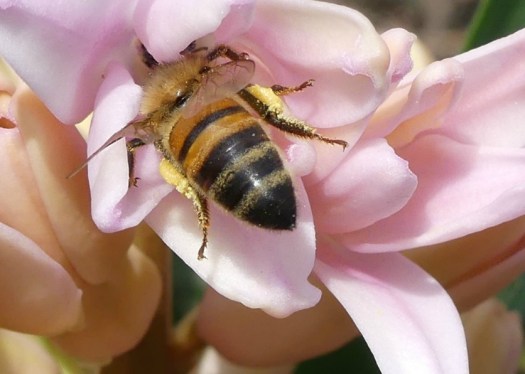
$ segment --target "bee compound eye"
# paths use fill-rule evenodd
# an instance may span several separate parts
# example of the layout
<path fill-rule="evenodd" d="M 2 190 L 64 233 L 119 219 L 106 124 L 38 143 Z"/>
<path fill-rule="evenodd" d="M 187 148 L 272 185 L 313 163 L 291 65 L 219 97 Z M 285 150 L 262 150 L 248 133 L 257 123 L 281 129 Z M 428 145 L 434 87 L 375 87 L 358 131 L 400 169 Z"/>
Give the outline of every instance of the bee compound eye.
<path fill-rule="evenodd" d="M 182 106 L 187 102 L 191 95 L 189 93 L 185 92 L 184 92 L 177 96 L 174 102 L 175 106 L 175 108 L 179 108 Z"/>

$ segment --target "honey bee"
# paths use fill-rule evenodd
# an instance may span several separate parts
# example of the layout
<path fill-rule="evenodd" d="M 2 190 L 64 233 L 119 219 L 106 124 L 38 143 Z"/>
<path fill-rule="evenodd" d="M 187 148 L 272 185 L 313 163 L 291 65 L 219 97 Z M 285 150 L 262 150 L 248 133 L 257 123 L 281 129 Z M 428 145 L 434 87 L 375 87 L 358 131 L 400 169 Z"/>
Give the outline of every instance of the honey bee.
<path fill-rule="evenodd" d="M 204 253 L 208 240 L 209 217 L 208 200 L 212 201 L 239 219 L 261 228 L 273 230 L 293 230 L 296 225 L 296 199 L 291 176 L 285 166 L 278 150 L 265 131 L 263 125 L 274 126 L 280 130 L 303 138 L 314 139 L 347 147 L 344 140 L 326 138 L 316 132 L 314 128 L 302 121 L 285 115 L 283 102 L 279 97 L 300 91 L 311 85 L 313 81 L 307 81 L 296 87 L 285 87 L 277 85 L 265 87 L 250 83 L 255 69 L 255 63 L 247 53 L 240 53 L 226 45 L 219 45 L 212 48 L 200 47 L 194 42 L 181 52 L 181 59 L 163 64 L 157 62 L 142 45 L 143 62 L 152 70 L 145 84 L 139 116 L 114 135 L 86 160 L 82 167 L 107 146 L 122 138 L 126 138 L 129 167 L 129 186 L 137 186 L 137 179 L 133 174 L 134 152 L 138 147 L 152 143 L 163 156 L 160 171 L 165 180 L 191 200 L 196 211 L 203 238 L 198 253 L 198 259 L 205 258 Z"/>

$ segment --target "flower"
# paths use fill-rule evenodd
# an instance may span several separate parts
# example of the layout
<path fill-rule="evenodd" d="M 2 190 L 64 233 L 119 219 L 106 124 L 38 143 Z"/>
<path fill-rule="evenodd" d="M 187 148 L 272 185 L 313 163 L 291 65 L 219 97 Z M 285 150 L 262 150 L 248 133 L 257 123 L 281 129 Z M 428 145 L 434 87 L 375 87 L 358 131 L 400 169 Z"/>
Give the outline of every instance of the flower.
<path fill-rule="evenodd" d="M 275 141 L 281 145 L 297 178 L 298 224 L 294 232 L 277 234 L 249 227 L 213 207 L 207 261 L 196 260 L 201 237 L 191 204 L 157 174 L 160 157 L 150 146 L 138 149 L 135 174 L 141 177 L 139 188 L 128 189 L 128 163 L 124 141 L 104 151 L 89 164 L 93 219 L 103 231 L 112 232 L 132 227 L 145 219 L 161 238 L 216 291 L 251 308 L 259 308 L 279 318 L 301 310 L 285 322 L 305 333 L 321 331 L 314 319 L 320 316 L 330 329 L 310 340 L 296 334 L 301 344 L 290 345 L 277 357 L 267 353 L 269 346 L 277 351 L 287 340 L 279 338 L 289 329 L 259 331 L 258 340 L 273 343 L 258 352 L 245 334 L 250 331 L 240 318 L 216 324 L 217 304 L 204 300 L 200 329 L 228 357 L 260 363 L 259 353 L 276 362 L 289 362 L 303 355 L 316 354 L 346 341 L 354 330 L 341 328 L 351 324 L 346 314 L 334 323 L 331 305 L 341 304 L 366 338 L 383 372 L 467 373 L 465 341 L 459 316 L 448 294 L 433 277 L 398 252 L 455 240 L 523 216 L 521 159 L 523 134 L 519 126 L 521 76 L 517 78 L 519 45 L 523 45 L 524 33 L 454 59 L 438 62 L 405 77 L 411 68 L 409 53 L 414 36 L 397 28 L 379 36 L 366 18 L 352 9 L 320 2 L 300 0 L 232 0 L 191 2 L 160 0 L 72 3 L 65 9 L 0 1 L 0 51 L 61 120 L 73 123 L 95 109 L 88 145 L 90 154 L 137 115 L 142 91 L 134 39 L 138 38 L 158 62 L 174 60 L 189 43 L 212 34 L 216 41 L 246 52 L 258 65 L 253 81 L 268 86 L 272 84 L 293 85 L 315 78 L 315 87 L 285 98 L 291 113 L 312 123 L 326 135 L 345 139 L 350 144 L 346 153 L 320 143 L 295 141 L 275 133 Z M 325 294 L 317 308 L 304 310 L 320 302 L 321 290 L 307 281 L 313 270 L 318 279 L 337 299 Z M 33 60 L 51 67 L 44 75 L 34 68 Z M 289 324 L 304 317 L 310 326 Z M 493 69 L 506 61 L 508 72 Z M 226 307 L 223 316 L 238 316 Z M 506 128 L 493 126 L 506 118 Z M 489 93 L 486 89 L 488 76 L 493 84 Z M 299 353 L 305 342 L 313 344 Z M 401 352 L 398 341 L 406 342 Z M 223 336 L 236 337 L 224 342 Z"/>
<path fill-rule="evenodd" d="M 518 73 L 525 36 L 523 31 L 461 56 L 435 63 L 406 77 L 375 112 L 362 137 L 350 152 L 347 162 L 309 189 L 310 201 L 322 201 L 319 207 L 328 218 L 332 213 L 355 215 L 357 220 L 341 219 L 337 222 L 350 222 L 358 227 L 348 230 L 349 225 L 325 225 L 316 224 L 319 247 L 315 273 L 340 302 L 327 294 L 315 308 L 302 311 L 284 320 L 277 320 L 222 299 L 212 291 L 208 292 L 201 309 L 200 332 L 226 356 L 247 365 L 272 365 L 313 357 L 337 348 L 357 335 L 357 329 L 345 318 L 348 311 L 370 345 L 377 344 L 378 349 L 388 349 L 387 331 L 399 339 L 392 342 L 391 352 L 399 341 L 408 342 L 407 324 L 425 326 L 423 334 L 438 343 L 440 336 L 449 336 L 440 323 L 417 318 L 422 316 L 433 320 L 442 311 L 432 299 L 440 293 L 430 291 L 433 282 L 415 269 L 413 264 L 391 252 L 401 250 L 445 286 L 461 310 L 467 310 L 498 291 L 515 279 L 524 271 L 523 181 L 524 143 L 522 102 L 524 82 Z M 408 168 L 417 178 L 417 186 L 409 195 L 405 205 L 391 215 L 357 226 L 371 212 L 360 214 L 359 206 L 374 207 L 367 199 L 375 195 L 375 200 L 400 201 L 392 197 L 396 191 L 385 190 L 372 195 L 365 189 L 375 181 L 362 178 L 358 172 L 371 172 L 362 165 L 377 157 L 378 167 L 387 163 L 382 153 L 362 150 L 383 143 L 395 150 L 394 157 L 401 157 L 408 162 Z M 401 361 L 390 358 L 389 362 L 378 362 L 383 371 L 386 366 L 393 372 L 417 372 L 422 369 L 391 367 Z M 416 355 L 410 343 L 411 359 L 407 364 L 431 357 L 432 348 L 425 354 Z M 383 173 L 370 173 L 371 178 L 397 176 L 389 165 Z M 212 325 L 211 318 L 214 313 L 224 316 L 225 323 Z M 442 356 L 455 357 L 459 361 L 457 346 Z M 402 324 L 402 309 L 412 316 Z M 388 352 L 376 352 L 376 358 L 388 357 Z M 435 345 L 434 355 L 440 356 L 439 348 Z M 427 305 L 433 305 L 433 309 L 423 310 Z M 440 330 L 432 332 L 431 324 Z M 506 71 L 499 71 L 504 63 Z"/>
<path fill-rule="evenodd" d="M 64 351 L 84 360 L 104 361 L 134 346 L 143 335 L 152 317 L 160 296 L 160 280 L 158 271 L 151 261 L 136 248 L 130 247 L 132 231 L 107 234 L 100 232 L 91 220 L 89 204 L 89 191 L 85 173 L 73 179 L 65 179 L 66 175 L 82 162 L 85 143 L 76 130 L 59 122 L 27 87 L 3 65 L 0 71 L 0 96 L 2 104 L 0 114 L 0 143 L 5 155 L 0 163 L 1 174 L 6 176 L 0 186 L 0 254 L 1 258 L 0 326 L 6 329 L 48 337 Z"/>
<path fill-rule="evenodd" d="M 19 7 L 9 2 L 0 4 L 0 52 L 62 121 L 74 123 L 95 109 L 88 144 L 88 153 L 94 152 L 112 135 L 137 115 L 142 89 L 138 84 L 143 77 L 137 65 L 136 37 L 158 61 L 168 61 L 179 57 L 179 53 L 191 42 L 212 33 L 218 43 L 226 42 L 238 50 L 247 51 L 258 64 L 254 81 L 265 84 L 295 85 L 311 78 L 316 79 L 316 88 L 289 97 L 290 110 L 327 129 L 352 123 L 348 142 L 355 142 L 363 130 L 366 117 L 383 101 L 392 83 L 398 80 L 408 66 L 402 56 L 389 67 L 389 49 L 364 16 L 350 9 L 316 2 L 291 1 L 287 2 L 231 0 L 193 4 L 169 1 L 105 2 L 96 5 L 78 4 L 63 10 L 58 7 Z M 317 303 L 321 292 L 307 281 L 315 260 L 315 232 L 310 204 L 301 179 L 295 181 L 299 208 L 297 228 L 292 232 L 275 233 L 249 227 L 212 206 L 207 261 L 197 261 L 196 250 L 200 247 L 201 235 L 191 202 L 173 190 L 158 174 L 159 155 L 151 146 L 137 149 L 135 173 L 140 179 L 140 188 L 128 189 L 128 160 L 123 141 L 104 151 L 89 164 L 92 216 L 98 227 L 107 232 L 114 232 L 135 226 L 144 219 L 178 255 L 212 286 L 226 296 L 277 316 L 284 316 Z M 326 170 L 345 156 L 342 151 L 323 144 L 319 152 L 307 143 L 293 143 L 278 135 L 275 140 L 285 147 L 290 160 L 290 168 L 300 175 L 307 174 L 314 168 L 316 157 L 326 165 Z M 311 11 L 321 14 L 316 27 L 324 32 L 303 38 L 310 27 Z M 48 64 L 53 67 L 46 75 L 37 74 L 30 60 Z M 192 16 L 192 22 L 180 22 L 180 29 L 175 32 L 166 24 Z M 288 17 L 277 17 L 275 8 L 294 13 L 294 22 Z M 324 33 L 332 33 L 331 43 L 326 43 Z M 24 36 L 17 32 L 22 25 L 28 30 Z M 306 58 L 302 53 L 317 50 Z"/>

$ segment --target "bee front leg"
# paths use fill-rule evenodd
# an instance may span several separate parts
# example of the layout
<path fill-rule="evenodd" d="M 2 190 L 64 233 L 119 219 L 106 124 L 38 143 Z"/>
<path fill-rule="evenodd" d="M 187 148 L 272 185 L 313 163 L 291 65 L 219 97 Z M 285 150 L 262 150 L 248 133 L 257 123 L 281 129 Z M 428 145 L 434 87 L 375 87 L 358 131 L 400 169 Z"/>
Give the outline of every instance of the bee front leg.
<path fill-rule="evenodd" d="M 308 87 L 312 87 L 314 80 L 312 79 L 308 79 L 310 80 L 304 82 L 298 86 L 292 87 L 287 87 L 279 85 L 275 85 L 271 86 L 271 90 L 273 91 L 275 95 L 280 96 L 282 96 L 302 91 L 303 90 Z"/>
<path fill-rule="evenodd" d="M 129 172 L 128 187 L 132 186 L 137 187 L 137 182 L 140 178 L 134 176 L 135 157 L 135 153 L 136 149 L 146 144 L 142 140 L 138 138 L 134 138 L 126 142 L 127 153 Z"/>
<path fill-rule="evenodd" d="M 168 160 L 164 158 L 161 162 L 159 169 L 162 176 L 166 181 L 166 182 L 176 187 L 177 191 L 192 201 L 195 210 L 196 210 L 200 228 L 203 236 L 202 242 L 198 252 L 198 261 L 206 258 L 204 254 L 208 241 L 208 229 L 210 224 L 210 220 L 208 206 L 206 198 L 201 193 L 191 186 L 187 177 L 172 163 Z"/>
<path fill-rule="evenodd" d="M 225 57 L 233 61 L 249 60 L 249 55 L 246 53 L 240 53 L 234 50 L 230 47 L 221 44 L 214 49 L 208 53 L 207 57 L 208 61 L 212 61 L 216 59 L 221 57 Z"/>
<path fill-rule="evenodd" d="M 152 69 L 156 68 L 159 64 L 142 43 L 140 43 L 140 47 L 139 45 L 142 61 L 148 68 Z"/>

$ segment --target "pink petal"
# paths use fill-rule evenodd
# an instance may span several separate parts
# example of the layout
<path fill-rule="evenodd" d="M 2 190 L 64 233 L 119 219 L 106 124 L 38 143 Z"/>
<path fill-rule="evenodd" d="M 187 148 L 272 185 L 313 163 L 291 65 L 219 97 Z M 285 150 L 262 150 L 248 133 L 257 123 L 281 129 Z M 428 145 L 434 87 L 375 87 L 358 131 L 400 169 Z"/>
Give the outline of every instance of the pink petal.
<path fill-rule="evenodd" d="M 525 149 L 485 147 L 461 143 L 440 135 L 429 134 L 421 137 L 397 153 L 409 162 L 410 168 L 418 177 L 418 187 L 408 204 L 398 213 L 367 228 L 344 236 L 345 244 L 358 251 L 389 251 L 417 247 L 451 240 L 513 219 L 525 214 L 525 174 L 523 170 L 525 159 Z"/>
<path fill-rule="evenodd" d="M 442 125 L 444 115 L 456 104 L 461 94 L 462 82 L 464 75 L 464 70 L 458 62 L 450 59 L 431 63 L 420 72 L 410 74 L 379 108 L 368 127 L 364 136 L 369 137 L 381 137 L 388 136 L 389 141 L 396 149 L 410 142 L 421 132 L 436 128 Z"/>
<path fill-rule="evenodd" d="M 214 33 L 215 38 L 217 43 L 221 43 L 228 44 L 235 38 L 242 35 L 248 30 L 252 23 L 253 19 L 256 1 L 252 0 L 230 0 L 231 5 L 228 13 L 220 25 Z"/>
<path fill-rule="evenodd" d="M 112 59 L 127 61 L 129 48 L 133 35 L 130 28 L 130 20 L 135 1 L 122 0 L 110 1 L 68 2 L 59 4 L 55 1 L 45 1 L 35 2 L 27 1 L 0 1 L 0 53 L 41 98 L 56 116 L 66 123 L 75 123 L 81 120 L 92 110 L 96 91 L 102 80 L 102 75 L 108 62 Z"/>
<path fill-rule="evenodd" d="M 427 271 L 442 284 L 445 288 L 449 289 L 458 283 L 479 274 L 487 271 L 489 267 L 495 266 L 509 257 L 513 256 L 519 249 L 521 241 L 525 234 L 525 216 L 520 218 L 468 235 L 446 242 L 402 251 L 404 255 Z M 449 260 L 454 257 L 454 261 Z M 487 286 L 485 290 L 491 288 Z"/>
<path fill-rule="evenodd" d="M 57 262 L 50 257 L 29 238 L 10 227 L 0 222 L 0 325 L 5 328 L 28 333 L 42 335 L 52 335 L 73 329 L 82 321 L 82 292 L 77 286 L 67 271 Z"/>
<path fill-rule="evenodd" d="M 399 254 L 382 254 L 366 255 L 354 253 L 324 242 L 320 247 L 315 269 L 315 273 L 347 310 L 366 340 L 382 373 L 440 373 L 445 374 L 468 373 L 468 361 L 464 333 L 456 308 L 443 288 L 430 276 L 408 260 Z"/>
<path fill-rule="evenodd" d="M 519 254 L 524 252 L 525 216 L 451 241 L 404 251 L 404 255 L 423 268 L 440 282 L 452 296 L 459 310 L 464 311 L 469 309 L 481 301 L 496 294 L 500 289 L 509 284 L 516 278 L 525 271 L 525 263 Z M 464 289 L 459 293 L 454 292 L 458 288 Z M 472 283 L 472 287 L 467 286 Z"/>
<path fill-rule="evenodd" d="M 221 24 L 224 18 L 233 13 L 227 21 L 236 23 L 232 25 L 226 25 L 221 29 L 225 36 L 239 33 L 245 29 L 250 20 L 249 16 L 252 0 L 202 0 L 198 2 L 163 0 L 139 0 L 134 16 L 134 21 L 137 34 L 148 50 L 156 59 L 163 62 L 172 61 L 180 57 L 179 52 L 184 49 L 193 41 L 215 31 Z"/>
<path fill-rule="evenodd" d="M 64 334 L 52 339 L 67 353 L 85 361 L 96 362 L 104 362 L 131 349 L 142 339 L 148 328 L 159 303 L 161 291 L 161 280 L 158 270 L 153 262 L 135 247 L 131 247 L 126 259 L 115 266 L 111 279 L 105 284 L 86 287 L 84 291 L 83 306 L 86 316 L 84 330 Z"/>
<path fill-rule="evenodd" d="M 190 201 L 178 193 L 173 193 L 166 197 L 145 220 L 157 233 L 169 247 L 215 290 L 226 297 L 252 308 L 261 308 L 273 316 L 284 317 L 298 310 L 313 306 L 319 301 L 320 291 L 309 283 L 307 279 L 312 269 L 315 255 L 315 234 L 309 205 L 303 187 L 297 181 L 296 186 L 298 205 L 297 228 L 290 232 L 276 232 L 253 227 L 218 209 L 212 204 L 210 211 L 211 225 L 209 232 L 209 243 L 205 253 L 206 259 L 198 261 L 197 253 L 202 241 L 202 235 L 198 227 L 197 217 Z"/>
<path fill-rule="evenodd" d="M 316 230 L 327 233 L 339 233 L 357 230 L 372 224 L 399 211 L 409 200 L 417 185 L 417 178 L 408 168 L 407 162 L 396 155 L 383 138 L 359 142 L 348 154 L 345 160 L 326 179 L 308 189 L 310 201 L 315 218 Z"/>
<path fill-rule="evenodd" d="M 412 70 L 413 64 L 410 53 L 412 46 L 416 39 L 415 35 L 401 28 L 391 29 L 381 35 L 388 47 L 390 52 L 390 65 L 388 70 L 388 74 L 392 83 L 394 84 L 399 82 L 404 76 Z"/>
<path fill-rule="evenodd" d="M 322 284 L 317 285 L 324 291 L 320 302 L 311 308 L 301 310 L 285 318 L 275 318 L 258 309 L 250 309 L 237 302 L 228 299 L 218 294 L 209 288 L 200 304 L 197 324 L 199 336 L 215 348 L 223 355 L 234 362 L 255 367 L 264 367 L 295 363 L 323 355 L 339 348 L 359 335 L 358 331 L 346 311 Z M 217 316 L 221 316 L 221 323 L 217 323 Z"/>
<path fill-rule="evenodd" d="M 449 292 L 451 296 L 455 301 L 459 308 L 466 310 L 470 309 L 489 296 L 495 295 L 504 288 L 510 284 L 525 272 L 525 248 L 522 242 L 517 245 L 516 253 L 484 269 L 484 271 L 462 280 L 456 284 L 450 287 Z"/>
<path fill-rule="evenodd" d="M 356 145 L 361 138 L 368 124 L 369 119 L 356 122 L 350 125 L 334 129 L 323 129 L 319 132 L 324 136 L 331 138 L 345 140 L 348 144 L 344 151 L 338 146 L 331 146 L 323 142 L 315 141 L 309 141 L 309 144 L 315 149 L 316 157 L 316 163 L 313 171 L 304 178 L 305 185 L 308 186 L 315 184 L 329 176 L 343 161 L 352 148 Z"/>
<path fill-rule="evenodd" d="M 135 226 L 142 221 L 145 217 L 173 187 L 169 186 L 160 175 L 158 169 L 161 157 L 152 146 L 145 146 L 136 151 L 135 176 L 140 178 L 137 187 L 128 188 L 129 174 L 129 168 L 126 149 L 124 140 L 120 140 L 103 151 L 92 160 L 89 165 L 89 178 L 92 196 L 92 211 L 93 219 L 101 230 L 108 232 L 116 231 Z M 106 78 L 99 91 L 88 142 L 88 150 L 90 154 L 96 150 L 137 115 L 142 92 L 141 88 L 134 83 L 130 75 L 121 65 L 112 64 L 106 74 Z"/>
<path fill-rule="evenodd" d="M 327 143 L 315 140 L 303 139 L 293 135 L 287 134 L 268 125 L 263 125 L 270 134 L 272 140 L 279 148 L 285 152 L 288 160 L 287 165 L 288 170 L 297 176 L 302 177 L 302 181 L 308 189 L 309 186 L 317 183 L 327 177 L 343 161 L 350 150 L 358 141 L 366 125 L 366 121 L 361 121 L 353 125 L 332 129 L 323 129 L 319 132 L 324 136 L 335 139 L 342 139 L 348 142 L 348 146 L 344 149 L 338 145 L 331 145 Z"/>
<path fill-rule="evenodd" d="M 60 252 L 54 257 L 61 258 L 64 252 L 69 260 L 82 279 L 91 283 L 101 283 L 112 273 L 115 263 L 121 261 L 131 242 L 132 232 L 109 235 L 101 233 L 93 223 L 90 212 L 90 196 L 85 173 L 66 180 L 67 175 L 84 161 L 85 143 L 75 128 L 61 124 L 36 97 L 30 90 L 21 89 L 16 92 L 11 101 L 12 111 L 23 140 L 18 151 L 26 151 L 29 163 L 26 168 L 31 170 L 33 179 L 25 183 L 35 189 L 45 214 L 43 232 L 37 235 L 36 225 L 32 225 L 26 234 L 49 251 Z M 22 217 L 35 216 L 34 209 L 26 208 L 27 215 L 22 215 L 22 204 L 9 201 L 4 204 L 16 204 L 16 214 Z M 25 201 L 28 197 L 20 192 L 24 187 L 24 182 L 18 181 L 13 187 L 13 199 L 18 195 Z M 13 170 L 17 170 L 17 165 L 12 165 Z M 21 222 L 17 227 L 25 227 Z M 18 170 L 13 174 L 21 174 Z"/>
<path fill-rule="evenodd" d="M 525 57 L 525 31 L 520 31 L 508 37 L 499 40 L 454 58 L 461 64 L 465 72 L 464 84 L 460 100 L 451 112 L 446 115 L 444 133 L 462 142 L 504 147 L 525 147 L 525 139 L 525 79 L 522 62 Z"/>
<path fill-rule="evenodd" d="M 389 87 L 389 82 L 386 75 L 389 64 L 389 54 L 388 49 L 367 18 L 352 9 L 328 3 L 299 0 L 270 0 L 257 3 L 253 25 L 246 35 L 247 41 L 243 40 L 271 73 L 273 81 L 266 84 L 297 85 L 309 79 L 315 79 L 315 86 L 286 98 L 294 114 L 307 119 L 318 127 L 335 127 L 359 121 L 371 114 L 383 100 Z"/>
<path fill-rule="evenodd" d="M 310 142 L 302 142 L 298 143 L 295 143 L 286 148 L 287 159 L 289 160 L 287 168 L 295 175 L 301 177 L 310 174 L 313 170 L 315 166 L 317 159 L 317 155 L 315 149 Z"/>
<path fill-rule="evenodd" d="M 2 199 L 0 214 L 0 222 L 16 230 L 36 243 L 48 255 L 57 261 L 63 257 L 60 245 L 55 237 L 37 188 L 23 141 L 17 128 L 8 129 L 0 128 L 0 148 L 10 156 L 0 158 L 0 170 L 4 176 L 9 174 L 10 178 L 4 178 L 0 184 L 0 195 L 10 197 Z M 31 225 L 28 225 L 28 217 L 31 217 Z"/>

